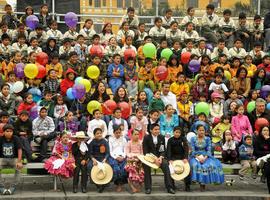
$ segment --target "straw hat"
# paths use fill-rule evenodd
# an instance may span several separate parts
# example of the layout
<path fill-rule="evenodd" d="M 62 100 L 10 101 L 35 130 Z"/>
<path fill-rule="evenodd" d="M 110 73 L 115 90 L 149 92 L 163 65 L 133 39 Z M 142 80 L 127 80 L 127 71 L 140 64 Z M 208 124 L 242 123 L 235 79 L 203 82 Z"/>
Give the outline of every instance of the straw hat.
<path fill-rule="evenodd" d="M 80 132 L 76 132 L 75 135 L 72 136 L 72 138 L 79 139 L 88 139 L 89 137 L 85 135 L 86 134 L 82 131 L 78 131 Z"/>
<path fill-rule="evenodd" d="M 139 155 L 138 158 L 141 162 L 148 166 L 152 168 L 157 169 L 159 168 L 159 166 L 155 164 L 155 160 L 158 158 L 153 154 L 149 153 L 150 154 L 143 155 Z"/>
<path fill-rule="evenodd" d="M 96 165 L 93 166 L 91 172 L 91 178 L 95 184 L 102 185 L 109 183 L 112 179 L 113 175 L 113 171 L 112 167 L 108 164 L 107 163 L 103 163 L 104 169 L 101 169 Z"/>
<path fill-rule="evenodd" d="M 171 176 L 174 180 L 178 181 L 183 179 L 189 175 L 190 171 L 190 166 L 188 162 L 185 163 L 181 160 L 177 160 L 173 161 L 172 165 L 174 170 L 174 174 L 171 174 Z"/>

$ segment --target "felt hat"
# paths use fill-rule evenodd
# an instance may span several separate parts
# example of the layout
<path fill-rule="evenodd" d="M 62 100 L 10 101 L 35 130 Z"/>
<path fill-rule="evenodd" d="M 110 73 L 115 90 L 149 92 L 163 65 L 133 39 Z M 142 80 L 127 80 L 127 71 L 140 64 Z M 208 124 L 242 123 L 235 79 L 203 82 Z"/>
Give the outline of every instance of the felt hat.
<path fill-rule="evenodd" d="M 85 135 L 86 134 L 82 131 L 78 131 L 80 132 L 76 132 L 75 135 L 72 136 L 72 138 L 79 139 L 88 139 L 89 137 Z"/>
<path fill-rule="evenodd" d="M 112 179 L 113 175 L 113 171 L 112 167 L 109 164 L 105 163 L 101 163 L 102 167 L 97 166 L 99 165 L 95 165 L 92 167 L 91 174 L 91 178 L 95 184 L 102 185 L 109 183 Z"/>
<path fill-rule="evenodd" d="M 155 161 L 157 158 L 154 154 L 148 153 L 150 154 L 143 155 L 139 155 L 138 158 L 141 162 L 150 167 L 156 169 L 160 168 L 159 167 L 155 162 Z"/>
<path fill-rule="evenodd" d="M 183 179 L 189 175 L 190 171 L 190 166 L 188 162 L 185 163 L 181 160 L 175 160 L 174 162 L 173 160 L 172 166 L 174 171 L 175 172 L 171 174 L 171 176 L 174 180 L 178 181 Z"/>

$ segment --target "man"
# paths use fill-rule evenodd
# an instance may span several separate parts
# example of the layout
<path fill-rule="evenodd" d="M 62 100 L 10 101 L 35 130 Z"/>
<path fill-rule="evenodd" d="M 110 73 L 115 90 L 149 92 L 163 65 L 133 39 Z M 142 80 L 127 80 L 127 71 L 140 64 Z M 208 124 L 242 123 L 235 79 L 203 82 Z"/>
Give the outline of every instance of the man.
<path fill-rule="evenodd" d="M 264 20 L 264 26 L 265 42 L 265 51 L 268 51 L 270 46 L 270 11 L 265 15 Z"/>
<path fill-rule="evenodd" d="M 127 10 L 127 14 L 123 16 L 120 22 L 120 24 L 121 26 L 123 22 L 127 21 L 129 25 L 131 30 L 137 30 L 137 28 L 139 24 L 139 20 L 137 16 L 136 14 L 135 16 L 135 9 L 133 7 L 129 7 Z"/>
<path fill-rule="evenodd" d="M 169 104 L 171 104 L 176 111 L 178 110 L 177 108 L 177 104 L 176 95 L 171 92 L 170 91 L 170 83 L 165 81 L 165 82 L 162 83 L 162 90 L 161 99 L 163 102 L 165 106 Z"/>
<path fill-rule="evenodd" d="M 171 179 L 169 167 L 167 160 L 165 159 L 166 151 L 165 144 L 165 140 L 164 136 L 160 135 L 160 126 L 156 123 L 151 125 L 150 130 L 151 134 L 145 136 L 143 140 L 143 153 L 144 155 L 149 154 L 153 154 L 157 157 L 156 158 L 154 163 L 162 170 L 164 174 L 164 178 L 165 186 L 167 189 L 168 193 L 173 194 L 175 194 L 173 187 L 172 179 Z M 152 181 L 151 174 L 151 168 L 143 163 L 143 167 L 145 175 L 144 177 L 145 191 L 146 194 L 151 194 Z"/>
<path fill-rule="evenodd" d="M 7 124 L 3 127 L 3 137 L 0 137 L 0 190 L 0 194 L 6 195 L 10 195 L 14 193 L 16 184 L 18 183 L 20 176 L 20 172 L 19 170 L 23 167 L 22 162 L 22 147 L 19 139 L 17 136 L 13 135 L 14 129 L 13 125 Z M 16 169 L 14 177 L 15 180 L 14 183 L 10 183 L 9 189 L 5 188 L 1 175 L 1 169 L 3 169 L 4 168 L 9 168 Z M 9 181 L 11 180 L 9 179 L 5 179 Z"/>

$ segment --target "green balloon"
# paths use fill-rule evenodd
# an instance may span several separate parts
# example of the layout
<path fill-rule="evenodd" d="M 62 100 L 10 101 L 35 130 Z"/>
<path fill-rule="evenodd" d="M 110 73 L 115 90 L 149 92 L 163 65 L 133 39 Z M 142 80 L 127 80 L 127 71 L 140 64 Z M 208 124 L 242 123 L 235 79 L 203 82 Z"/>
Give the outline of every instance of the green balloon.
<path fill-rule="evenodd" d="M 161 53 L 161 57 L 167 58 L 166 59 L 168 62 L 170 58 L 173 53 L 171 49 L 167 48 L 166 48 L 162 50 Z"/>
<path fill-rule="evenodd" d="M 252 101 L 248 103 L 247 108 L 247 112 L 250 113 L 255 109 L 255 101 Z"/>
<path fill-rule="evenodd" d="M 143 53 L 146 58 L 155 58 L 156 54 L 156 46 L 152 43 L 148 43 L 144 45 L 143 48 Z"/>
<path fill-rule="evenodd" d="M 209 104 L 204 102 L 202 102 L 198 103 L 195 107 L 195 114 L 197 115 L 201 113 L 203 113 L 207 116 L 209 116 L 210 110 Z"/>

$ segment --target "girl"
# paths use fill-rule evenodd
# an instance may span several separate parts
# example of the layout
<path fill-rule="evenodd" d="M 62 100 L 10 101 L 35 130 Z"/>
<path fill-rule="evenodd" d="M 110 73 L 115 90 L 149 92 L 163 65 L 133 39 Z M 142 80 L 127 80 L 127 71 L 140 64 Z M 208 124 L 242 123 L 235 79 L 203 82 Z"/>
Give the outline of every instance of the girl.
<path fill-rule="evenodd" d="M 218 72 L 215 76 L 215 78 L 213 82 L 212 81 L 209 87 L 209 92 L 215 92 L 222 95 L 221 97 L 224 97 L 223 94 L 228 92 L 229 91 L 227 87 L 223 82 L 222 77 L 223 79 L 223 75 L 219 73 Z"/>
<path fill-rule="evenodd" d="M 63 96 L 59 95 L 57 95 L 56 98 L 56 105 L 54 107 L 54 118 L 58 119 L 58 120 L 64 117 L 65 115 L 68 111 L 67 105 L 64 102 Z"/>
<path fill-rule="evenodd" d="M 0 112 L 4 111 L 8 112 L 9 115 L 14 115 L 15 109 L 15 96 L 12 94 L 10 94 L 10 86 L 6 83 L 1 86 L 0 99 Z"/>
<path fill-rule="evenodd" d="M 223 104 L 221 100 L 222 99 L 222 95 L 216 92 L 213 92 L 211 95 L 212 102 L 210 104 L 210 119 L 213 124 L 217 124 L 220 120 L 223 115 Z"/>
<path fill-rule="evenodd" d="M 61 135 L 58 142 L 56 142 L 53 151 L 52 155 L 49 159 L 45 161 L 44 168 L 51 174 L 63 177 L 64 178 L 69 178 L 73 176 L 73 172 L 75 167 L 75 161 L 72 154 L 72 144 L 66 132 L 65 132 L 61 134 Z"/>
<path fill-rule="evenodd" d="M 92 27 L 93 25 L 93 20 L 91 19 L 86 19 L 84 24 L 83 29 L 80 30 L 79 35 L 81 35 L 85 38 L 86 42 L 86 44 L 87 46 L 91 44 L 92 41 L 91 41 L 94 34 L 95 36 L 96 32 Z"/>
<path fill-rule="evenodd" d="M 199 23 L 198 19 L 196 19 L 198 18 L 194 16 L 195 14 L 195 9 L 193 7 L 189 7 L 187 10 L 187 14 L 183 19 L 181 22 L 181 26 L 184 30 L 184 26 L 185 28 L 188 22 L 192 22 L 196 28 L 198 27 Z"/>
<path fill-rule="evenodd" d="M 134 50 L 132 51 L 136 54 L 134 55 L 137 55 L 137 49 L 132 45 L 133 43 L 133 37 L 131 36 L 126 36 L 125 39 L 125 43 L 122 48 L 121 50 L 121 54 L 119 55 L 124 56 L 125 51 L 128 49 Z"/>
<path fill-rule="evenodd" d="M 127 170 L 128 176 L 128 183 L 132 191 L 132 193 L 135 193 L 140 192 L 142 185 L 144 181 L 144 173 L 141 161 L 139 160 L 137 156 L 143 154 L 142 145 L 142 143 L 139 137 L 140 134 L 138 130 L 134 129 L 131 132 L 131 139 L 128 143 L 125 148 L 125 150 L 127 157 L 127 163 L 125 167 L 126 172 Z"/>
<path fill-rule="evenodd" d="M 230 89 L 228 93 L 229 98 L 225 101 L 224 106 L 224 115 L 228 115 L 231 112 L 230 107 L 231 102 L 235 102 L 239 105 L 243 105 L 242 101 L 238 98 L 238 95 L 236 90 L 234 89 Z"/>
<path fill-rule="evenodd" d="M 135 35 L 134 31 L 129 29 L 129 25 L 127 21 L 125 21 L 121 24 L 120 29 L 117 34 L 116 37 L 118 45 L 122 47 L 125 43 L 125 41 L 127 36 L 131 36 L 133 39 Z"/>
<path fill-rule="evenodd" d="M 205 77 L 202 75 L 198 75 L 197 79 L 194 85 L 193 85 L 191 94 L 193 94 L 193 102 L 198 102 L 199 100 L 200 93 L 204 93 L 207 97 L 209 95 L 208 92 L 208 85 L 207 85 Z"/>
<path fill-rule="evenodd" d="M 261 68 L 259 70 L 258 68 L 254 75 L 251 81 L 251 88 L 258 91 L 259 90 L 263 87 L 262 86 L 266 85 L 266 73 L 265 69 Z"/>
<path fill-rule="evenodd" d="M 150 128 L 152 124 L 159 124 L 159 120 L 160 112 L 157 110 L 153 110 L 155 109 L 149 111 L 148 120 L 148 124 L 147 129 L 148 135 L 150 132 Z"/>
<path fill-rule="evenodd" d="M 126 91 L 125 88 L 121 87 L 119 87 L 116 92 L 116 93 L 113 98 L 113 100 L 117 103 L 125 102 L 129 103 L 129 99 Z"/>
<path fill-rule="evenodd" d="M 127 181 L 127 173 L 125 170 L 126 160 L 126 156 L 125 147 L 127 144 L 127 142 L 125 138 L 122 134 L 121 127 L 117 125 L 113 126 L 113 134 L 109 139 L 109 145 L 110 153 L 109 162 L 113 169 L 113 179 L 114 183 L 116 186 L 116 192 L 121 192 L 122 190 L 122 185 L 126 183 Z"/>
<path fill-rule="evenodd" d="M 222 159 L 224 163 L 234 164 L 237 158 L 236 144 L 233 138 L 232 134 L 230 130 L 226 130 L 223 134 L 223 138 L 222 153 Z"/>
<path fill-rule="evenodd" d="M 252 78 L 254 74 L 257 70 L 257 69 L 256 65 L 253 64 L 253 60 L 251 55 L 247 55 L 246 57 L 245 55 L 244 61 L 244 65 L 243 63 L 242 67 L 245 67 L 248 72 L 247 76 L 248 78 Z"/>
<path fill-rule="evenodd" d="M 93 132 L 93 136 L 94 136 L 93 140 L 90 142 L 89 147 L 89 151 L 90 159 L 88 165 L 88 169 L 92 170 L 93 165 L 98 165 L 98 162 L 105 163 L 107 162 L 110 154 L 109 151 L 109 146 L 107 141 L 103 136 L 104 134 L 101 128 L 95 128 Z M 99 193 L 102 193 L 105 188 L 106 185 L 96 185 Z"/>
<path fill-rule="evenodd" d="M 185 30 L 182 34 L 182 40 L 186 41 L 184 40 L 190 39 L 194 42 L 198 40 L 199 39 L 199 35 L 197 31 L 194 30 L 194 26 L 192 22 L 188 22 L 186 25 L 186 29 Z"/>
<path fill-rule="evenodd" d="M 183 72 L 183 68 L 179 61 L 179 57 L 178 59 L 177 56 L 173 54 L 170 58 L 168 62 L 168 70 L 169 76 L 168 74 L 167 80 L 168 80 L 172 83 L 177 81 L 177 75 L 179 72 Z"/>
<path fill-rule="evenodd" d="M 138 132 L 139 130 L 139 139 L 142 140 L 146 134 L 147 133 L 147 129 L 148 121 L 146 117 L 145 115 L 144 117 L 144 112 L 142 108 L 141 107 L 137 107 L 139 108 L 136 108 L 136 115 L 131 117 L 130 119 L 131 129 L 129 132 L 129 138 L 131 138 L 131 135 L 132 131 L 136 129 Z"/>
<path fill-rule="evenodd" d="M 112 37 L 108 40 L 108 44 L 105 48 L 104 53 L 106 60 L 110 63 L 114 62 L 113 61 L 112 59 L 113 55 L 118 54 L 122 53 L 121 52 L 121 48 L 118 46 L 117 42 L 116 37 L 112 36 L 114 37 Z"/>
<path fill-rule="evenodd" d="M 137 93 L 138 87 L 137 88 L 138 82 L 137 84 L 138 76 L 138 67 L 136 66 L 134 58 L 132 58 L 132 57 L 127 59 L 125 67 L 125 85 L 127 86 L 127 90 L 129 94 L 129 98 L 130 97 L 134 99 Z"/>
<path fill-rule="evenodd" d="M 168 42 L 168 45 L 171 47 L 173 43 L 173 41 L 175 41 L 176 40 L 181 41 L 182 32 L 178 29 L 178 22 L 174 21 L 173 20 L 170 24 L 170 28 L 166 30 L 166 38 Z"/>
<path fill-rule="evenodd" d="M 107 135 L 107 126 L 104 120 L 102 120 L 102 113 L 98 109 L 93 111 L 93 115 L 94 119 L 92 119 L 92 120 L 88 122 L 88 127 L 87 134 L 89 137 L 91 141 L 94 137 L 93 131 L 97 128 L 101 129 L 103 134 L 102 136 L 104 139 Z"/>
<path fill-rule="evenodd" d="M 27 6 L 25 9 L 25 14 L 21 16 L 20 21 L 22 23 L 25 25 L 26 25 L 26 18 L 29 16 L 34 14 L 34 11 L 32 7 L 31 6 Z"/>
<path fill-rule="evenodd" d="M 66 93 L 69 88 L 72 88 L 75 82 L 76 81 L 74 81 L 77 74 L 72 68 L 68 68 L 66 72 L 65 73 L 65 79 L 61 81 L 60 86 L 61 94 L 62 96 L 66 96 Z"/>
<path fill-rule="evenodd" d="M 64 120 L 59 122 L 59 131 L 61 132 L 65 132 L 69 134 L 69 136 L 73 136 L 78 130 L 79 126 L 79 122 L 77 121 L 77 117 L 76 119 L 71 111 L 67 111 L 65 115 Z"/>
<path fill-rule="evenodd" d="M 24 101 L 19 105 L 17 110 L 17 114 L 19 114 L 24 110 L 28 111 L 29 113 L 33 107 L 37 105 L 36 104 L 33 100 L 33 98 L 32 94 L 28 93 L 26 93 L 24 97 Z"/>
<path fill-rule="evenodd" d="M 240 58 L 236 57 L 233 57 L 231 62 L 231 66 L 229 71 L 230 71 L 232 77 L 235 77 L 238 69 L 240 68 L 241 64 Z"/>
<path fill-rule="evenodd" d="M 29 54 L 27 55 L 29 55 L 28 59 L 28 63 L 33 64 L 37 63 L 36 62 L 37 53 L 33 51 Z"/>
<path fill-rule="evenodd" d="M 208 184 L 222 184 L 224 181 L 224 176 L 222 166 L 219 160 L 218 160 L 212 156 L 211 151 L 211 141 L 209 137 L 205 137 L 205 129 L 203 125 L 198 125 L 197 128 L 197 136 L 194 136 L 191 140 L 191 149 L 192 147 L 191 154 L 190 162 L 191 170 L 191 180 L 199 183 L 201 191 L 205 191 L 205 185 Z"/>
<path fill-rule="evenodd" d="M 4 68 L 4 65 L 3 68 L 3 69 L 5 77 L 7 77 L 8 73 L 12 71 L 14 71 L 14 69 L 16 65 L 17 64 L 22 62 L 22 56 L 21 52 L 17 51 L 13 52 L 12 51 L 11 58 L 11 59 L 8 65 L 7 64 L 7 68 Z"/>
<path fill-rule="evenodd" d="M 173 135 L 173 131 L 174 127 L 180 126 L 179 125 L 179 119 L 177 114 L 173 114 L 175 113 L 175 110 L 171 104 L 169 104 L 165 106 L 164 115 L 163 113 L 160 117 L 160 133 L 168 139 Z"/>
<path fill-rule="evenodd" d="M 100 40 L 101 44 L 105 47 L 104 48 L 107 46 L 108 46 L 110 38 L 114 37 L 114 35 L 112 31 L 112 24 L 110 22 L 106 22 L 108 23 L 105 23 L 101 32 L 99 35 L 100 35 Z"/>
<path fill-rule="evenodd" d="M 247 110 L 247 106 L 249 102 L 254 101 L 256 101 L 260 96 L 259 92 L 255 90 L 250 90 L 249 94 L 247 98 L 246 100 L 245 98 L 244 104 L 243 102 L 245 109 L 246 110 Z"/>
<path fill-rule="evenodd" d="M 212 78 L 214 74 L 214 71 L 212 70 L 213 64 L 212 66 L 212 62 L 209 56 L 205 55 L 202 55 L 201 60 L 201 72 L 204 76 L 207 81 L 210 81 Z"/>
<path fill-rule="evenodd" d="M 151 102 L 150 103 L 149 107 L 149 111 L 154 110 L 158 110 L 161 114 L 164 110 L 164 106 L 165 107 L 164 103 L 161 99 L 161 92 L 159 90 L 155 90 L 157 91 L 154 91 L 154 95 Z"/>
<path fill-rule="evenodd" d="M 140 91 L 137 96 L 137 101 L 135 105 L 134 104 L 135 111 L 138 107 L 142 108 L 143 111 L 145 116 L 146 114 L 147 116 L 149 106 L 148 103 L 147 95 L 145 91 Z"/>
<path fill-rule="evenodd" d="M 231 126 L 232 127 L 231 129 L 233 137 L 233 140 L 235 140 L 237 145 L 240 143 L 245 135 L 249 135 L 253 134 L 251 125 L 249 120 L 247 116 L 245 115 L 244 114 L 244 106 L 242 105 L 237 105 L 236 109 L 237 115 L 232 117 Z"/>
<path fill-rule="evenodd" d="M 40 9 L 40 15 L 38 16 L 39 20 L 39 21 L 45 30 L 47 31 L 50 28 L 48 28 L 51 23 L 52 19 L 53 18 L 49 15 L 48 10 L 48 6 L 47 4 L 43 4 Z"/>

